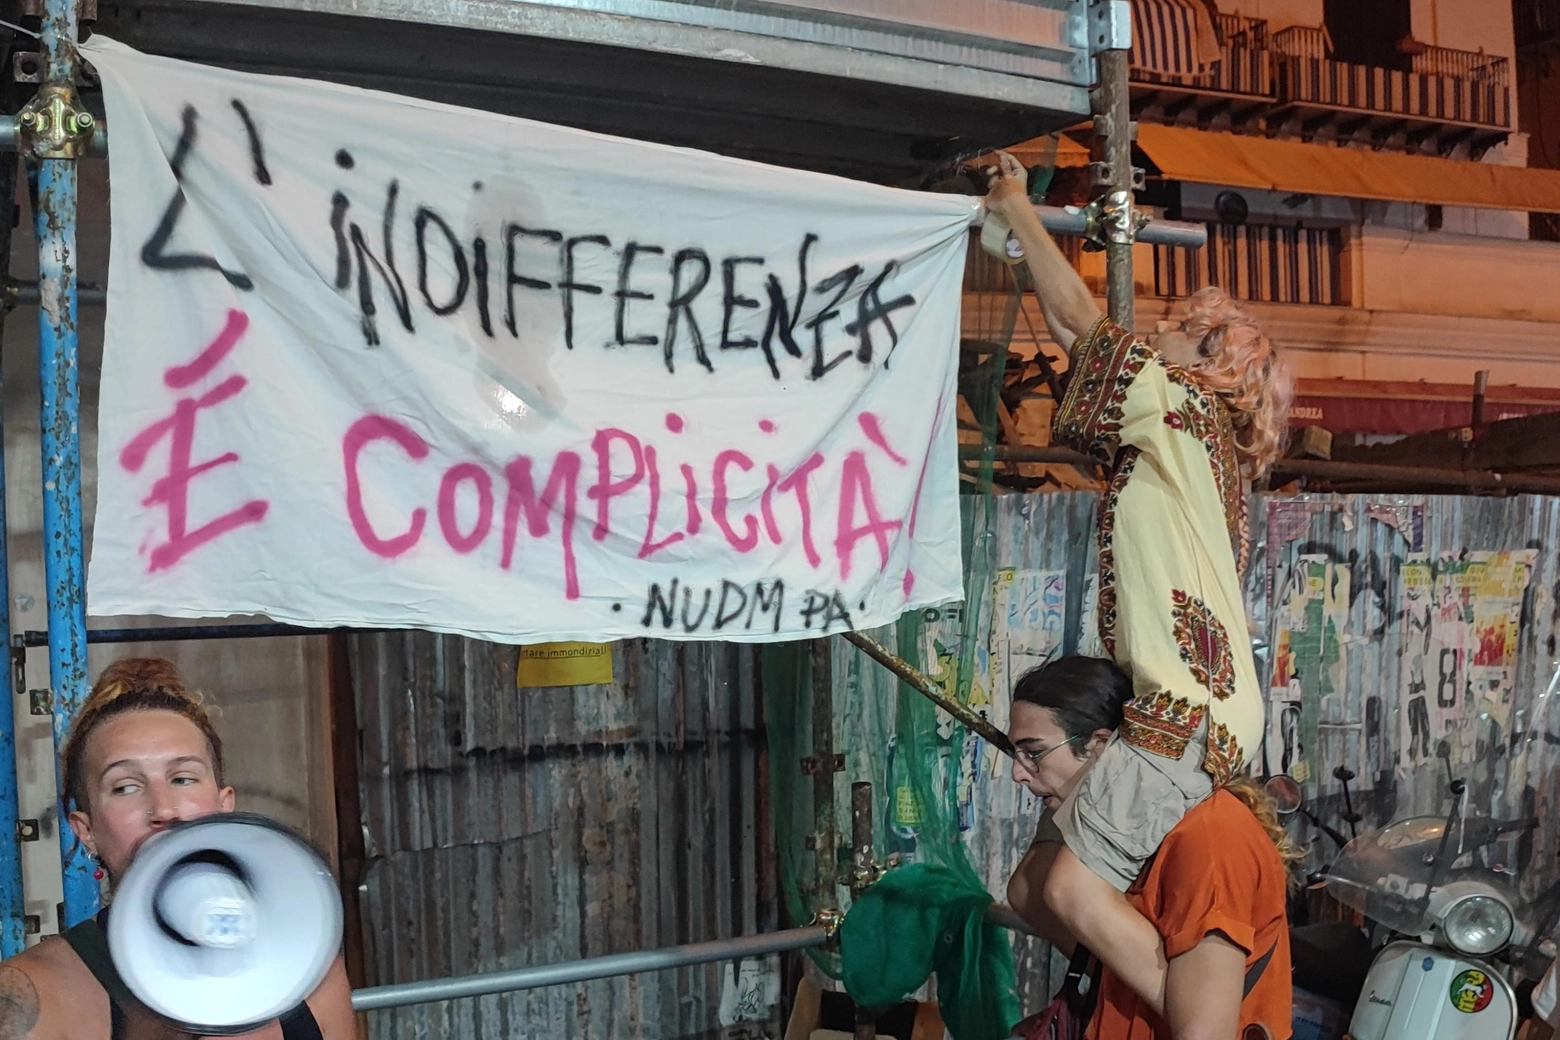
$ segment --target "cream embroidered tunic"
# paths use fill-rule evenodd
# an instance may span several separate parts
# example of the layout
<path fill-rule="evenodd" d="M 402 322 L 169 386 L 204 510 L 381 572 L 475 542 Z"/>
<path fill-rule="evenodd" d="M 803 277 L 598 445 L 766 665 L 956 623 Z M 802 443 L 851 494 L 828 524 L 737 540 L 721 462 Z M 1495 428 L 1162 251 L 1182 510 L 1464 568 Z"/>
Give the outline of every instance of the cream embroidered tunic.
<path fill-rule="evenodd" d="M 1203 767 L 1219 784 L 1231 777 L 1263 738 L 1264 710 L 1246 625 L 1238 573 L 1245 563 L 1244 495 L 1232 425 L 1225 404 L 1188 374 L 1104 318 L 1073 348 L 1069 384 L 1054 422 L 1054 438 L 1112 467 L 1099 519 L 1099 623 L 1103 646 L 1132 679 L 1135 691 L 1121 731 L 1124 740 L 1149 752 L 1179 760 L 1206 716 L 1209 724 Z"/>

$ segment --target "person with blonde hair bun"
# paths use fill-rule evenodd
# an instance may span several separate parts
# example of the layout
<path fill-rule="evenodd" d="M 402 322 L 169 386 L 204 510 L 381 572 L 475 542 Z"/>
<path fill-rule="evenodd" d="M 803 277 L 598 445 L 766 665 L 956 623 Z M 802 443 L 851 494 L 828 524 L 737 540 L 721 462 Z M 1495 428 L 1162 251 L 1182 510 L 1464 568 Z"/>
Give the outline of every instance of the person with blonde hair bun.
<path fill-rule="evenodd" d="M 1203 289 L 1177 308 L 1145 341 L 1104 317 L 1088 288 L 1045 230 L 1027 196 L 1025 170 L 1005 153 L 986 199 L 987 210 L 1004 220 L 1021 246 L 1050 335 L 1070 356 L 1066 390 L 1053 419 L 1053 440 L 1099 460 L 1111 472 L 1099 512 L 1098 623 L 1103 648 L 1130 679 L 1133 693 L 1120 726 L 1054 811 L 1062 848 L 1034 884 L 1052 914 L 1157 1014 L 1176 1015 L 1167 1003 L 1165 942 L 1150 922 L 1124 895 L 1167 836 L 1190 813 L 1240 774 L 1264 733 L 1264 704 L 1249 637 L 1240 579 L 1248 556 L 1245 505 L 1251 482 L 1263 476 L 1282 452 L 1293 385 L 1283 360 L 1254 317 L 1220 288 Z M 1222 963 L 1238 977 L 1242 950 L 1211 949 L 1204 973 Z M 1177 1040 L 1233 1035 L 1230 1031 L 1177 1033 Z"/>
<path fill-rule="evenodd" d="M 70 809 L 69 826 L 112 883 L 123 876 L 143 842 L 176 823 L 234 809 L 236 793 L 225 781 L 222 742 L 201 695 L 187 686 L 172 662 L 159 657 L 120 660 L 104 670 L 75 718 L 62 755 L 62 776 Z M 51 936 L 0 966 L 0 1040 L 169 1040 L 183 1036 L 134 1000 L 120 979 L 107 952 L 107 910 L 57 936 Z M 357 1033 L 345 968 L 339 955 L 326 978 L 303 1004 L 249 1035 L 260 1040 L 351 1040 Z"/>

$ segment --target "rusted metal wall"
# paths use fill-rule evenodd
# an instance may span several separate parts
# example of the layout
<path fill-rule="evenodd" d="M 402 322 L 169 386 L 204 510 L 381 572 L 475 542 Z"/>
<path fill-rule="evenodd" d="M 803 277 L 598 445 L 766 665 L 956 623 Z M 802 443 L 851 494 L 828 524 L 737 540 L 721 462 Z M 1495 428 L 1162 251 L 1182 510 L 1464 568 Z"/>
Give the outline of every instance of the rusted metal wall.
<path fill-rule="evenodd" d="M 1404 815 L 1445 813 L 1451 806 L 1445 766 L 1433 756 L 1417 765 L 1405 751 L 1402 722 L 1405 661 L 1415 652 L 1403 618 L 1403 566 L 1410 553 L 1422 553 L 1433 559 L 1484 551 L 1537 550 L 1523 601 L 1509 717 L 1464 688 L 1457 692 L 1460 737 L 1452 740 L 1451 772 L 1469 783 L 1469 809 L 1497 816 L 1538 815 L 1541 827 L 1514 852 L 1528 892 L 1557 878 L 1556 852 L 1560 847 L 1560 712 L 1534 713 L 1555 679 L 1560 613 L 1560 499 L 1531 497 L 1308 496 L 1253 504 L 1254 538 L 1262 544 L 1248 575 L 1248 603 L 1272 641 L 1274 612 L 1291 569 L 1301 555 L 1321 556 L 1347 569 L 1350 581 L 1342 689 L 1318 702 L 1318 771 L 1304 786 L 1325 820 L 1344 830 L 1342 786 L 1332 771 L 1341 766 L 1354 771 L 1355 809 L 1365 816 L 1360 828 L 1379 826 Z M 1317 841 L 1316 856 L 1331 856 L 1331 842 Z"/>
<path fill-rule="evenodd" d="M 516 690 L 517 649 L 427 633 L 368 633 L 351 636 L 352 667 L 361 734 L 362 816 L 369 865 L 360 889 L 369 985 L 536 965 L 753 933 L 776 928 L 770 854 L 764 849 L 762 742 L 750 651 L 731 645 L 626 641 L 614 645 L 614 682 L 609 686 Z M 370 1035 L 383 1038 L 679 1038 L 717 1035 L 725 965 L 717 965 L 372 1014 Z"/>
<path fill-rule="evenodd" d="M 1523 606 L 1510 725 L 1498 728 L 1479 704 L 1468 704 L 1468 749 L 1453 768 L 1470 785 L 1469 809 L 1499 816 L 1536 815 L 1543 821 L 1531 840 L 1513 849 L 1528 895 L 1556 878 L 1556 851 L 1560 846 L 1560 709 L 1536 719 L 1532 708 L 1554 681 L 1560 621 L 1560 500 L 1528 497 L 1508 498 L 1365 496 L 1252 497 L 1250 508 L 1254 555 L 1247 577 L 1247 603 L 1262 645 L 1272 645 L 1274 607 L 1299 556 L 1321 556 L 1348 569 L 1350 583 L 1343 689 L 1308 707 L 1318 712 L 1316 768 L 1304 787 L 1320 818 L 1345 832 L 1341 786 L 1331 773 L 1339 765 L 1355 770 L 1355 808 L 1365 816 L 1362 830 L 1410 813 L 1439 814 L 1448 810 L 1445 769 L 1436 758 L 1415 767 L 1401 754 L 1402 568 L 1410 552 L 1432 555 L 1531 548 L 1538 551 Z M 1095 497 L 1089 494 L 1005 495 L 995 499 L 986 545 L 986 569 L 1065 571 L 1067 586 L 1062 651 L 1089 650 L 1084 586 L 1095 565 L 1092 531 Z M 1009 763 L 992 749 L 981 748 L 977 768 L 960 773 L 974 792 L 965 838 L 977 867 L 997 898 L 1031 838 L 1040 807 L 1011 781 Z M 976 684 L 990 690 L 992 716 L 1005 723 L 1009 684 L 1021 666 L 998 661 L 987 598 L 976 655 Z M 1025 1009 L 1037 1011 L 1060 980 L 1060 965 L 1037 940 L 1019 938 L 1016 945 Z M 1313 847 L 1313 864 L 1332 857 L 1332 844 L 1296 820 L 1293 831 Z M 1267 680 L 1272 654 L 1264 652 L 1258 670 Z M 1007 682 L 992 673 L 1008 668 Z"/>
<path fill-rule="evenodd" d="M 351 638 L 362 737 L 363 817 L 371 866 L 361 893 L 371 984 L 520 966 L 748 933 L 778 927 L 752 654 L 742 646 L 631 641 L 617 645 L 612 686 L 516 691 L 514 649 L 425 634 L 362 634 Z M 1560 500 L 1319 496 L 1253 499 L 1248 606 L 1264 644 L 1272 644 L 1273 605 L 1299 556 L 1321 556 L 1346 569 L 1350 579 L 1343 688 L 1318 703 L 1316 768 L 1305 786 L 1322 819 L 1344 828 L 1336 765 L 1352 768 L 1366 827 L 1399 815 L 1445 811 L 1441 763 L 1407 764 L 1400 757 L 1401 578 L 1408 554 L 1538 549 L 1524 604 L 1511 724 L 1496 732 L 1472 705 L 1470 755 L 1457 768 L 1470 781 L 1475 811 L 1537 814 L 1544 822 L 1522 855 L 1532 885 L 1551 879 L 1560 830 L 1560 717 L 1535 734 L 1531 706 L 1552 683 L 1560 621 Z M 378 1037 L 684 1037 L 717 1034 L 723 967 L 665 973 L 375 1015 Z M 1089 651 L 1095 497 L 1086 493 L 998 496 L 976 553 L 988 579 L 1004 569 L 1066 575 L 1058 652 Z M 998 899 L 1032 835 L 1039 807 L 1011 781 L 1009 763 L 992 749 L 976 747 L 967 764 L 942 763 L 950 796 L 967 800 L 962 822 L 972 858 Z M 887 735 L 892 731 L 894 680 L 843 642 L 836 642 L 836 746 L 846 751 L 846 769 L 836 786 L 836 819 L 848 820 L 848 780 L 869 779 L 875 783 L 880 847 L 888 820 Z M 1005 658 L 988 591 L 976 637 L 975 676 L 994 719 L 1005 724 L 1009 683 L 1032 658 Z M 1044 943 L 1020 937 L 1016 946 L 1024 1006 L 1037 1010 L 1060 980 L 1060 966 Z M 932 627 L 949 640 L 958 628 L 943 617 Z M 1027 634 L 1009 627 L 1012 646 Z"/>

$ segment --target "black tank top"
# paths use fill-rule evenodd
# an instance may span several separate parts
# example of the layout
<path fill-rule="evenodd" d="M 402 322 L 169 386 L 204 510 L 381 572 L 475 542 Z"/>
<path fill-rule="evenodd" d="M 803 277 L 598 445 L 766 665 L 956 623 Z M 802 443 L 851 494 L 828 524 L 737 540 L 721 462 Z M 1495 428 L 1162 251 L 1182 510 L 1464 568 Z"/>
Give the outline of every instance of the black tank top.
<path fill-rule="evenodd" d="M 109 995 L 111 1007 L 111 1040 L 124 1040 L 126 1028 L 125 1007 L 139 1008 L 143 1007 L 129 991 L 117 972 L 109 952 L 106 935 L 108 909 L 104 908 L 96 918 L 90 918 L 69 929 L 61 935 Z M 323 1036 L 313 1015 L 306 1003 L 301 1003 L 279 1019 L 283 1040 L 323 1040 Z"/>

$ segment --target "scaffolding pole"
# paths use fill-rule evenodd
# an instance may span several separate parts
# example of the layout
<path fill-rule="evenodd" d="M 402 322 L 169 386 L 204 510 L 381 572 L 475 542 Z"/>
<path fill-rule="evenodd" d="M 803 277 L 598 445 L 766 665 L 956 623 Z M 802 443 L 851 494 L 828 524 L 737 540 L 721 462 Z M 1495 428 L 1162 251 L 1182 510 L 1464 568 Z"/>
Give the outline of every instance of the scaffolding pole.
<path fill-rule="evenodd" d="M 762 956 L 824 946 L 833 934 L 828 926 L 816 925 L 774 933 L 653 950 L 599 957 L 584 960 L 505 971 L 368 988 L 353 992 L 353 1009 L 360 1012 L 555 986 L 695 965 Z"/>
<path fill-rule="evenodd" d="M 19 797 L 16 767 L 16 702 L 13 697 L 7 707 L 0 709 L 0 833 L 6 840 L 0 841 L 0 958 L 10 958 L 21 952 L 25 944 L 25 905 L 20 842 L 18 837 Z M 8 559 L 8 532 L 6 515 L 4 453 L 4 378 L 0 370 L 0 632 L 9 637 L 11 622 Z M 0 199 L 15 200 L 17 161 L 15 156 L 0 157 Z M 8 272 L 11 253 L 12 222 L 0 219 L 0 274 Z M 0 334 L 3 334 L 3 316 L 0 316 Z"/>
<path fill-rule="evenodd" d="M 823 923 L 778 932 L 510 970 L 371 987 L 352 992 L 353 1010 L 363 1012 L 571 984 L 688 966 L 757 957 L 825 946 L 836 938 L 838 917 Z M 987 921 L 1027 935 L 1037 934 L 1006 904 L 990 904 L 985 915 Z"/>
<path fill-rule="evenodd" d="M 37 97 L 19 115 L 36 171 L 35 229 L 39 253 L 39 342 L 42 397 L 41 434 L 43 493 L 43 537 L 54 741 L 57 752 L 64 744 L 73 716 L 86 695 L 88 671 L 84 582 L 76 268 L 77 186 L 76 156 L 95 126 L 90 116 L 76 107 L 77 0 L 45 0 L 40 36 L 46 73 Z M 56 753 L 57 804 L 64 893 L 62 930 L 96 913 L 100 892 L 88 857 L 67 826 L 68 806 Z"/>
<path fill-rule="evenodd" d="M 1108 311 L 1110 319 L 1130 333 L 1134 328 L 1135 293 L 1133 269 L 1133 244 L 1137 229 L 1133 198 L 1135 176 L 1131 157 L 1132 133 L 1129 87 L 1130 7 L 1119 0 L 1093 0 L 1091 7 L 1091 37 L 1097 65 L 1096 85 L 1090 96 L 1093 119 L 1092 172 L 1095 187 L 1103 193 L 1098 202 L 1106 245 Z"/>

